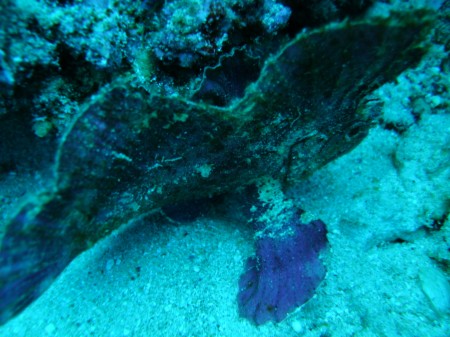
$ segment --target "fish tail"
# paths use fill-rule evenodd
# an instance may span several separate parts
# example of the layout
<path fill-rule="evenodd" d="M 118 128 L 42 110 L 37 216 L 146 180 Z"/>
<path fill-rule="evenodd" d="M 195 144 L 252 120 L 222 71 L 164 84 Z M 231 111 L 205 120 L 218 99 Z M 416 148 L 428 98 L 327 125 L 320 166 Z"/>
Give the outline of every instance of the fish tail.
<path fill-rule="evenodd" d="M 7 226 L 0 248 L 0 325 L 4 324 L 22 311 L 45 291 L 62 271 L 79 252 L 79 248 L 76 242 L 73 227 L 62 221 L 60 217 L 61 213 L 67 210 L 66 207 L 61 207 L 61 201 L 56 198 L 43 206 L 38 206 L 31 204 L 26 205 Z"/>

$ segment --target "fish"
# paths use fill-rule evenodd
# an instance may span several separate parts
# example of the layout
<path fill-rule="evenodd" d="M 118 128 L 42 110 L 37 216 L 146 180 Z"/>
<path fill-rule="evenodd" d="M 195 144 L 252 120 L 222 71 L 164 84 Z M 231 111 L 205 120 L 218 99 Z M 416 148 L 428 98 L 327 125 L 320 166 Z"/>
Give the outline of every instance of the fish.
<path fill-rule="evenodd" d="M 88 98 L 61 138 L 55 152 L 52 178 L 47 189 L 29 197 L 25 203 L 19 206 L 5 227 L 0 247 L 0 324 L 4 324 L 19 314 L 45 291 L 74 258 L 124 224 L 140 216 L 180 203 L 235 191 L 250 185 L 257 186 L 257 198 L 261 205 L 255 238 L 271 237 L 270 245 L 278 247 L 276 240 L 285 236 L 289 220 L 284 221 L 282 214 L 293 214 L 296 207 L 291 201 L 279 206 L 272 204 L 284 198 L 283 191 L 333 160 L 352 150 L 364 139 L 377 117 L 376 109 L 368 108 L 371 93 L 386 82 L 392 81 L 405 70 L 418 64 L 429 48 L 426 40 L 435 17 L 425 9 L 404 13 L 393 13 L 387 18 L 373 18 L 360 21 L 343 21 L 299 33 L 265 61 L 257 80 L 248 85 L 242 98 L 233 100 L 225 106 L 218 106 L 178 94 L 164 94 L 146 90 L 133 73 L 123 74 Z M 268 191 L 273 191 L 279 197 L 266 199 Z M 281 206 L 286 212 L 274 211 Z"/>

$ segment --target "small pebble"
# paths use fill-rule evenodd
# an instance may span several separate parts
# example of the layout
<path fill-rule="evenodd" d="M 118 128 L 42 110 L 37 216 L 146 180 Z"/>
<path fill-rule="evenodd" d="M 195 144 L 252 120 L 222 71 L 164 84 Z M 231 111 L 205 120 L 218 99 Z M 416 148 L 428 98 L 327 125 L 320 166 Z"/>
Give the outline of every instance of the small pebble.
<path fill-rule="evenodd" d="M 49 323 L 51 324 L 48 324 L 45 328 L 46 333 L 49 334 L 53 334 L 53 333 L 56 329 L 55 325 L 53 323 Z"/>
<path fill-rule="evenodd" d="M 106 264 L 106 270 L 109 271 L 111 270 L 114 264 L 114 260 L 110 259 L 109 259 Z"/>
<path fill-rule="evenodd" d="M 302 333 L 303 329 L 303 327 L 300 321 L 296 320 L 291 323 L 291 326 L 296 333 Z"/>

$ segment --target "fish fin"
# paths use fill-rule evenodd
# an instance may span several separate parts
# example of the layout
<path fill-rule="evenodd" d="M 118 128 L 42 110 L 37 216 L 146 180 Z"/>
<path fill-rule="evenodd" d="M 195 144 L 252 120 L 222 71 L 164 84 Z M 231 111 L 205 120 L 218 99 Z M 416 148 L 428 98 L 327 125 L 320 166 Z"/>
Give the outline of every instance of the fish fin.
<path fill-rule="evenodd" d="M 0 325 L 4 324 L 24 310 L 27 306 L 40 296 L 53 282 L 62 271 L 80 251 L 73 226 L 67 224 L 61 214 L 66 211 L 68 207 L 63 207 L 59 198 L 54 198 L 45 205 L 37 206 L 33 204 L 27 204 L 9 224 L 3 237 L 0 249 Z"/>
<path fill-rule="evenodd" d="M 318 220 L 304 224 L 294 217 L 291 224 L 286 224 L 292 233 L 279 237 L 264 236 L 257 239 L 256 244 L 256 257 L 251 257 L 247 262 L 247 269 L 241 276 L 239 283 L 238 303 L 240 316 L 248 319 L 257 325 L 263 324 L 269 321 L 280 322 L 291 312 L 311 299 L 320 283 L 324 279 L 326 272 L 325 266 L 320 258 L 321 251 L 327 246 L 326 227 L 322 221 Z"/>

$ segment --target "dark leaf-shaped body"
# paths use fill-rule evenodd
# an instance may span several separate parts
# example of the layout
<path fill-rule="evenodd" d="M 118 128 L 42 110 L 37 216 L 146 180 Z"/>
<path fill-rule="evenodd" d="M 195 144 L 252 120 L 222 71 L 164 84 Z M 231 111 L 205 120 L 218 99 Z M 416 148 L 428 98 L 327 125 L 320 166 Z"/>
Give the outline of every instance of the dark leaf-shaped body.
<path fill-rule="evenodd" d="M 0 249 L 0 325 L 17 314 L 42 293 L 73 258 L 119 226 L 138 216 L 165 206 L 234 190 L 268 176 L 288 184 L 322 166 L 356 146 L 366 134 L 374 117 L 360 108 L 365 95 L 419 61 L 427 49 L 422 43 L 428 31 L 430 19 L 424 11 L 368 22 L 336 24 L 297 36 L 266 62 L 257 81 L 248 86 L 242 99 L 223 108 L 190 101 L 180 96 L 163 96 L 148 92 L 136 86 L 133 78 L 124 77 L 103 88 L 86 102 L 59 145 L 55 158 L 53 186 L 16 211 L 16 216 L 6 225 Z M 267 246 L 275 253 L 263 257 L 268 261 L 270 256 L 283 256 L 282 245 L 274 241 L 261 242 L 262 257 Z M 292 306 L 278 300 L 275 319 L 280 319 Z M 270 315 L 261 311 L 254 321 L 265 321 Z M 286 271 L 276 282 L 284 282 L 292 269 L 281 268 Z M 254 305 L 248 304 L 245 311 L 250 318 Z M 268 291 L 268 298 L 261 303 L 272 303 L 273 295 Z M 274 270 L 268 268 L 263 275 L 274 275 Z M 309 295 L 294 302 L 301 303 Z"/>

